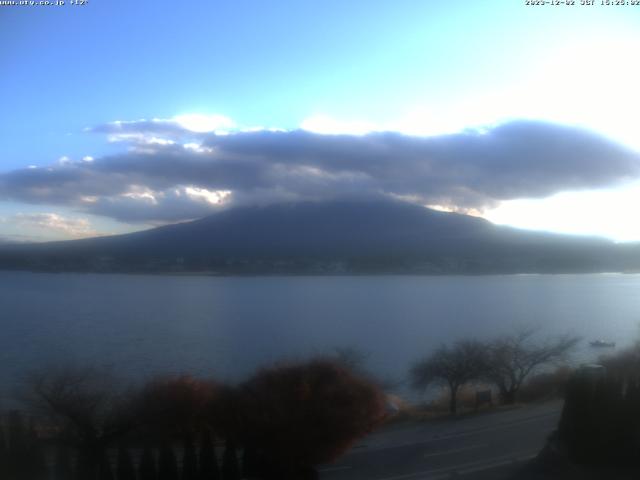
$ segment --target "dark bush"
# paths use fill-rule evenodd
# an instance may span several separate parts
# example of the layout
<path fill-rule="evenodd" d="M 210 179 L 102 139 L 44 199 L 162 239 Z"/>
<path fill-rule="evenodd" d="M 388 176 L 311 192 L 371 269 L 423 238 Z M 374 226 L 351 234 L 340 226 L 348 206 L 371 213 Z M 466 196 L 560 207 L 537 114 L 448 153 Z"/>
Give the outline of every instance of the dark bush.
<path fill-rule="evenodd" d="M 46 463 L 42 443 L 37 435 L 34 422 L 26 422 L 22 412 L 13 411 L 8 414 L 6 433 L 6 438 L 2 429 L 0 429 L 0 470 L 1 478 L 9 478 L 13 480 L 43 480 L 47 475 Z"/>
<path fill-rule="evenodd" d="M 223 438 L 238 441 L 241 433 L 243 422 L 241 417 L 239 392 L 237 388 L 225 385 L 217 389 L 216 394 L 208 407 L 207 415 L 206 415 L 208 423 L 213 429 L 217 433 Z"/>
<path fill-rule="evenodd" d="M 110 462 L 105 452 L 100 461 L 98 479 L 101 480 L 115 480 L 113 474 Z"/>
<path fill-rule="evenodd" d="M 622 350 L 612 355 L 604 355 L 600 357 L 598 363 L 602 365 L 606 368 L 608 375 L 633 380 L 640 380 L 640 346 L 636 345 L 634 347 Z"/>
<path fill-rule="evenodd" d="M 570 459 L 579 464 L 620 467 L 638 465 L 638 455 L 640 451 L 640 438 L 639 421 L 640 409 L 638 384 L 633 381 L 623 381 L 613 376 L 606 376 L 596 379 L 583 375 L 575 375 L 568 384 L 564 406 L 558 430 L 558 438 L 566 447 Z"/>
<path fill-rule="evenodd" d="M 164 443 L 160 449 L 158 461 L 158 480 L 178 480 L 179 477 L 178 472 L 177 460 L 174 451 L 168 443 Z"/>
<path fill-rule="evenodd" d="M 222 476 L 223 480 L 240 480 L 241 477 L 240 472 L 240 468 L 238 464 L 237 452 L 235 442 L 231 439 L 227 439 L 223 455 L 222 466 Z"/>
<path fill-rule="evenodd" d="M 170 377 L 156 378 L 145 385 L 137 396 L 134 402 L 137 416 L 141 425 L 155 437 L 167 438 L 175 436 L 182 438 L 184 434 L 191 433 L 198 431 L 208 422 L 209 410 L 217 390 L 217 384 L 211 381 L 200 380 L 190 376 L 181 376 L 177 377 Z"/>
<path fill-rule="evenodd" d="M 4 432 L 4 428 L 0 422 L 0 478 L 8 476 L 8 464 L 9 454 Z"/>
<path fill-rule="evenodd" d="M 181 480 L 198 480 L 198 470 L 196 449 L 192 438 L 190 434 L 186 434 L 184 440 L 183 445 L 182 468 L 182 473 Z"/>
<path fill-rule="evenodd" d="M 53 468 L 53 476 L 54 480 L 66 480 L 73 479 L 73 467 L 69 448 L 63 445 L 59 445 L 56 449 Z"/>
<path fill-rule="evenodd" d="M 62 369 L 31 376 L 29 403 L 40 414 L 57 444 L 70 447 L 55 450 L 55 480 L 71 480 L 70 457 L 75 459 L 77 479 L 113 480 L 114 476 L 120 480 L 190 480 L 241 479 L 241 470 L 238 460 L 238 449 L 242 450 L 245 475 L 278 480 L 312 478 L 316 476 L 313 466 L 333 459 L 345 451 L 355 440 L 369 432 L 385 418 L 385 398 L 379 388 L 363 377 L 352 373 L 344 366 L 328 360 L 317 360 L 302 364 L 281 366 L 261 371 L 240 387 L 223 386 L 188 376 L 157 378 L 137 390 L 124 390 L 93 369 Z M 21 458 L 29 458 L 30 475 L 23 480 L 34 480 L 41 475 L 40 467 L 35 430 L 26 428 L 21 417 L 16 414 L 8 421 L 6 438 L 0 434 L 0 465 L 12 480 L 22 480 L 11 467 Z M 211 429 L 219 433 L 226 443 L 221 470 L 216 459 Z M 143 448 L 137 471 L 125 445 L 137 445 Z M 115 445 L 119 445 L 114 473 L 106 457 Z M 172 447 L 179 438 L 182 442 L 180 469 Z M 203 437 L 198 455 L 194 441 L 196 435 Z M 152 449 L 161 446 L 157 460 Z"/>
<path fill-rule="evenodd" d="M 38 415 L 52 430 L 58 433 L 57 440 L 73 446 L 76 454 L 77 475 L 79 479 L 88 478 L 109 478 L 110 473 L 102 465 L 106 450 L 135 428 L 140 420 L 131 406 L 125 391 L 105 369 L 69 366 L 47 369 L 32 373 L 27 380 L 24 399 L 34 413 Z M 31 457 L 36 458 L 32 452 Z"/>
<path fill-rule="evenodd" d="M 569 367 L 559 367 L 553 371 L 542 373 L 532 376 L 529 380 L 524 383 L 519 392 L 519 400 L 522 402 L 533 402 L 546 400 L 564 395 L 567 384 L 571 375 L 572 371 Z"/>
<path fill-rule="evenodd" d="M 220 480 L 220 473 L 214 447 L 211 432 L 207 429 L 203 429 L 199 455 L 199 480 Z"/>
<path fill-rule="evenodd" d="M 121 445 L 118 449 L 117 462 L 117 480 L 136 480 L 136 476 L 133 461 L 129 452 L 125 447 Z"/>
<path fill-rule="evenodd" d="M 296 470 L 333 460 L 348 449 L 359 438 L 372 431 L 385 417 L 385 402 L 383 393 L 369 381 L 330 361 L 317 360 L 302 364 L 281 366 L 261 371 L 241 387 L 239 393 L 243 423 L 243 440 L 246 447 L 253 449 L 260 458 L 259 463 L 266 469 L 265 463 L 271 463 L 273 468 L 284 469 L 280 474 L 282 479 L 294 475 Z"/>
<path fill-rule="evenodd" d="M 157 480 L 157 466 L 155 457 L 153 451 L 149 447 L 145 447 L 142 453 L 139 465 L 139 480 Z"/>

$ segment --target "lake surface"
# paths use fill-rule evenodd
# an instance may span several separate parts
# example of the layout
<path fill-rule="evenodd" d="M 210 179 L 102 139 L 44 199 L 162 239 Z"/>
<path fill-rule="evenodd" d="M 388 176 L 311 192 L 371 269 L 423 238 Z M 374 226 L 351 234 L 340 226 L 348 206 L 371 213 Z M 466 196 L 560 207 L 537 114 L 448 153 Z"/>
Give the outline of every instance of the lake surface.
<path fill-rule="evenodd" d="M 529 275 L 501 276 L 212 277 L 75 274 L 49 274 L 0 272 L 0 385 L 7 388 L 17 382 L 26 371 L 69 362 L 109 366 L 125 377 L 184 372 L 236 381 L 246 377 L 258 367 L 282 359 L 303 358 L 315 353 L 326 353 L 337 347 L 353 346 L 369 354 L 366 367 L 387 379 L 403 380 L 411 363 L 444 342 L 462 338 L 489 338 L 528 325 L 539 326 L 541 337 L 568 332 L 585 338 L 575 357 L 584 362 L 599 353 L 586 344 L 595 337 L 617 342 L 619 349 L 639 338 L 640 308 L 640 275 Z"/>

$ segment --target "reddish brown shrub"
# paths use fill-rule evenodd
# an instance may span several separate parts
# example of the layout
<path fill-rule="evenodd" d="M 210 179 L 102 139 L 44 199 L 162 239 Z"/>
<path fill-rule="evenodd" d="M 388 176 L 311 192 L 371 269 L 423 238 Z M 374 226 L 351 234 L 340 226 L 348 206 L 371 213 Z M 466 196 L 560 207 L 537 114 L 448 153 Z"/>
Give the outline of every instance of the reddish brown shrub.
<path fill-rule="evenodd" d="M 385 417 L 385 401 L 383 393 L 374 385 L 365 379 L 355 375 L 345 368 L 329 361 L 316 360 L 304 364 L 288 365 L 262 370 L 240 388 L 239 393 L 243 422 L 245 443 L 254 446 L 266 458 L 284 465 L 314 465 L 332 460 L 342 454 L 359 438 L 372 431 Z"/>
<path fill-rule="evenodd" d="M 227 385 L 220 385 L 208 407 L 207 414 L 207 421 L 213 430 L 213 434 L 228 439 L 239 441 L 243 423 L 241 416 L 239 401 L 239 392 L 237 388 Z"/>
<path fill-rule="evenodd" d="M 148 426 L 154 430 L 170 435 L 200 430 L 208 421 L 209 408 L 219 388 L 215 382 L 197 379 L 187 375 L 175 377 L 156 378 L 143 387 L 137 398 L 136 407 L 142 424 Z"/>

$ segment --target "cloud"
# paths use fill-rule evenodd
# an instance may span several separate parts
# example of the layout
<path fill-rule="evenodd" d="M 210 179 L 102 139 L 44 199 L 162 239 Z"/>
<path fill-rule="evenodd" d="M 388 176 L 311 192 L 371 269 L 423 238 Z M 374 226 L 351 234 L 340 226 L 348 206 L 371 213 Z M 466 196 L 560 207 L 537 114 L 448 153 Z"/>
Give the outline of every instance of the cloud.
<path fill-rule="evenodd" d="M 170 119 L 143 119 L 131 121 L 116 121 L 102 124 L 86 129 L 90 132 L 106 134 L 109 142 L 125 142 L 142 145 L 157 144 L 163 145 L 174 144 L 178 139 L 189 138 L 197 138 L 204 134 L 214 132 L 220 134 L 227 133 L 236 127 L 235 123 L 228 117 L 221 115 L 184 114 L 176 116 Z"/>
<path fill-rule="evenodd" d="M 130 121 L 115 121 L 102 124 L 87 129 L 88 131 L 107 134 L 142 133 L 161 135 L 167 134 L 172 135 L 184 135 L 192 133 L 201 133 L 221 131 L 225 131 L 235 127 L 235 122 L 226 116 L 218 115 L 184 114 L 186 115 L 179 115 L 169 119 L 142 119 Z"/>
<path fill-rule="evenodd" d="M 86 161 L 69 159 L 46 168 L 25 168 L 0 175 L 0 199 L 51 205 L 71 206 L 84 212 L 102 215 L 129 222 L 170 222 L 196 218 L 230 205 L 267 203 L 281 201 L 320 200 L 349 195 L 387 195 L 423 204 L 464 211 L 486 209 L 503 200 L 544 197 L 563 191 L 608 187 L 637 177 L 640 173 L 640 155 L 588 130 L 536 121 L 513 121 L 492 127 L 430 137 L 405 135 L 393 132 L 376 132 L 359 135 L 321 134 L 303 130 L 284 131 L 272 130 L 229 131 L 214 133 L 192 132 L 175 120 L 143 120 L 96 126 L 93 131 L 109 134 L 118 131 L 132 148 L 122 153 Z M 165 141 L 148 142 L 154 136 Z"/>
<path fill-rule="evenodd" d="M 8 217 L 0 218 L 0 223 L 8 224 L 21 229 L 35 230 L 41 232 L 43 231 L 49 234 L 58 235 L 69 238 L 75 238 L 92 237 L 99 234 L 91 225 L 87 219 L 79 218 L 69 218 L 53 213 L 19 213 Z M 10 239 L 16 240 L 16 235 L 12 235 Z M 24 235 L 24 239 L 30 238 L 30 236 Z"/>
<path fill-rule="evenodd" d="M 86 209 L 94 214 L 106 216 L 130 223 L 144 223 L 159 224 L 203 217 L 219 209 L 230 195 L 230 191 L 213 191 L 202 188 L 187 186 L 177 186 L 162 190 L 151 190 L 150 188 L 133 185 L 128 192 L 118 195 L 93 199 Z"/>

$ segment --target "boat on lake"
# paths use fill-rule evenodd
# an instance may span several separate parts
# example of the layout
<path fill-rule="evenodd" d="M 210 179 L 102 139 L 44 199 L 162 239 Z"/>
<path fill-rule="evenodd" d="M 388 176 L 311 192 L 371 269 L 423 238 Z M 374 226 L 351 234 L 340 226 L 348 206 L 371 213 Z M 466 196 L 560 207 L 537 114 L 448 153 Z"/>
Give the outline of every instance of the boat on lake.
<path fill-rule="evenodd" d="M 609 342 L 599 339 L 598 340 L 594 340 L 589 343 L 593 347 L 608 347 L 612 348 L 615 347 L 616 343 L 614 342 Z"/>

